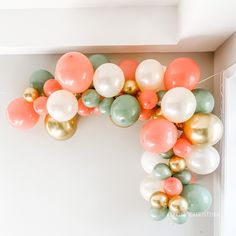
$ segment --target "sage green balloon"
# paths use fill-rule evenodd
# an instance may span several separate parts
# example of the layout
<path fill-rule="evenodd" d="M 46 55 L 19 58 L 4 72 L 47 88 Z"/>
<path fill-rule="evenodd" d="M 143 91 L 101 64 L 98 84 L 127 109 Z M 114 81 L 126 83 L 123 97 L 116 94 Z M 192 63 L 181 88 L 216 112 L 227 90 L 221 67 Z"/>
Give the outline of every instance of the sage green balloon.
<path fill-rule="evenodd" d="M 208 189 L 198 184 L 189 184 L 185 186 L 184 187 L 183 191 L 181 194 L 188 202 L 189 206 L 188 211 L 191 212 L 204 212 L 210 209 L 210 208 L 212 204 L 212 198 L 211 194 Z"/>
<path fill-rule="evenodd" d="M 105 56 L 101 54 L 97 54 L 89 56 L 89 59 L 93 66 L 94 70 L 96 70 L 99 66 L 103 64 L 108 63 L 110 62 L 108 58 Z"/>
<path fill-rule="evenodd" d="M 157 177 L 163 180 L 172 176 L 172 173 L 168 165 L 164 163 L 158 163 L 154 168 L 152 173 Z"/>
<path fill-rule="evenodd" d="M 192 178 L 192 174 L 187 170 L 182 170 L 184 171 L 174 174 L 174 177 L 178 178 L 182 183 L 184 185 L 189 184 Z"/>
<path fill-rule="evenodd" d="M 104 98 L 99 104 L 99 109 L 100 113 L 106 115 L 110 115 L 111 111 L 111 106 L 114 100 L 113 98 Z"/>
<path fill-rule="evenodd" d="M 111 118 L 113 122 L 117 125 L 122 127 L 126 127 L 130 126 L 138 120 L 140 113 L 140 107 L 139 103 L 136 98 L 130 95 L 122 95 L 118 97 L 117 97 L 112 104 L 111 109 Z"/>
<path fill-rule="evenodd" d="M 150 210 L 150 214 L 153 219 L 157 221 L 161 221 L 162 220 L 167 216 L 168 212 L 168 208 L 167 208 L 161 207 L 163 208 L 151 208 Z"/>
<path fill-rule="evenodd" d="M 214 104 L 215 104 L 213 95 L 212 94 L 210 91 L 203 89 L 196 89 L 192 91 L 195 96 L 197 104 L 195 113 L 211 113 L 214 108 Z"/>
<path fill-rule="evenodd" d="M 91 108 L 96 107 L 99 103 L 100 99 L 100 95 L 97 93 L 95 89 L 90 89 L 86 90 L 82 95 L 82 98 L 83 104 L 87 107 Z"/>
<path fill-rule="evenodd" d="M 169 216 L 172 221 L 178 224 L 184 224 L 187 220 L 188 219 L 188 215 L 185 213 L 179 215 L 171 213 L 169 213 Z"/>
<path fill-rule="evenodd" d="M 30 77 L 30 83 L 33 88 L 35 88 L 41 95 L 43 92 L 43 88 L 44 84 L 47 80 L 52 79 L 54 78 L 52 74 L 49 72 L 45 70 L 38 70 L 34 72 L 33 72 L 31 76 Z"/>
<path fill-rule="evenodd" d="M 161 106 L 161 102 L 163 97 L 167 91 L 163 90 L 161 90 L 157 92 L 158 100 L 158 105 Z"/>
<path fill-rule="evenodd" d="M 168 151 L 169 152 L 163 153 L 158 154 L 164 159 L 170 159 L 174 154 L 173 150 L 172 149 Z"/>

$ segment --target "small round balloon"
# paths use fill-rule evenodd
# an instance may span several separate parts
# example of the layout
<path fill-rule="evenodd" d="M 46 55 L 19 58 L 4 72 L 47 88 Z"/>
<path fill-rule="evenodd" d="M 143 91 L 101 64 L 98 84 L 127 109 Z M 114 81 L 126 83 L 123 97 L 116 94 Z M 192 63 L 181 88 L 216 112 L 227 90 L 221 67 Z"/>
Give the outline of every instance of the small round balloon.
<path fill-rule="evenodd" d="M 44 83 L 43 90 L 46 96 L 50 96 L 53 93 L 58 90 L 61 90 L 62 88 L 58 81 L 54 79 L 50 79 L 48 80 Z"/>
<path fill-rule="evenodd" d="M 172 197 L 178 195 L 182 192 L 183 187 L 181 181 L 178 179 L 174 177 L 170 177 L 170 178 L 165 179 L 163 183 L 163 186 L 164 190 L 168 196 Z"/>
<path fill-rule="evenodd" d="M 36 113 L 40 115 L 44 115 L 48 114 L 47 107 L 47 99 L 49 98 L 42 96 L 39 97 L 34 101 L 33 106 Z"/>
<path fill-rule="evenodd" d="M 81 116 L 87 116 L 91 115 L 94 111 L 94 108 L 90 108 L 84 105 L 83 100 L 82 102 L 82 98 L 79 98 L 78 103 L 78 114 Z"/>
<path fill-rule="evenodd" d="M 154 111 L 151 109 L 142 109 L 141 107 L 141 112 L 139 118 L 140 121 L 149 120 L 152 116 Z"/>
<path fill-rule="evenodd" d="M 114 99 L 112 98 L 104 98 L 99 104 L 99 110 L 101 113 L 102 114 L 106 115 L 110 115 L 111 111 L 111 106 L 114 101 Z"/>
<path fill-rule="evenodd" d="M 150 90 L 146 90 L 141 92 L 138 99 L 139 99 L 140 104 L 143 109 L 152 109 L 157 105 L 158 99 L 156 92 Z"/>
<path fill-rule="evenodd" d="M 100 99 L 100 95 L 96 92 L 97 91 L 93 89 L 89 89 L 85 91 L 82 95 L 82 100 L 85 106 L 92 108 L 96 107 L 99 103 Z"/>
<path fill-rule="evenodd" d="M 183 157 L 187 157 L 190 153 L 192 149 L 192 144 L 187 140 L 183 138 L 179 138 L 176 143 L 174 147 L 173 146 L 173 151 L 176 156 Z"/>
<path fill-rule="evenodd" d="M 128 80 L 135 80 L 135 73 L 139 63 L 138 61 L 131 59 L 128 59 L 121 61 L 119 65 L 119 66 L 122 70 L 124 74 L 126 82 Z"/>
<path fill-rule="evenodd" d="M 108 63 L 110 62 L 108 58 L 104 55 L 100 54 L 95 54 L 90 56 L 89 55 L 89 59 L 93 66 L 94 70 L 94 71 L 100 66 L 103 64 Z"/>
<path fill-rule="evenodd" d="M 157 221 L 161 221 L 162 220 L 167 216 L 168 212 L 168 208 L 163 207 L 161 208 L 156 208 L 152 207 L 150 210 L 150 214 L 153 220 Z"/>

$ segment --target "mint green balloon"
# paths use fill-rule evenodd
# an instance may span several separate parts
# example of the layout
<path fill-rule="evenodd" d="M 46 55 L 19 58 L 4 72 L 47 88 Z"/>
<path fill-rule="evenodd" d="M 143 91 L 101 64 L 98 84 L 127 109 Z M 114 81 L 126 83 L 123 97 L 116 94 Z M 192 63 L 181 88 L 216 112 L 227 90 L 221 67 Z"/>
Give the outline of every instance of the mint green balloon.
<path fill-rule="evenodd" d="M 170 159 L 174 154 L 173 150 L 172 149 L 168 151 L 169 152 L 163 153 L 158 154 L 164 159 Z"/>
<path fill-rule="evenodd" d="M 140 107 L 139 103 L 136 98 L 130 95 L 124 95 L 117 97 L 112 104 L 111 109 L 111 118 L 113 122 L 117 125 L 122 127 L 126 127 L 130 126 L 138 120 L 140 113 Z"/>
<path fill-rule="evenodd" d="M 207 90 L 198 88 L 192 91 L 195 96 L 197 104 L 195 113 L 211 113 L 214 107 L 215 101 L 214 103 L 214 98 L 211 92 Z"/>
<path fill-rule="evenodd" d="M 189 216 L 185 213 L 184 213 L 180 215 L 175 214 L 171 213 L 169 213 L 169 216 L 172 221 L 178 224 L 183 224 L 187 221 L 188 217 Z"/>
<path fill-rule="evenodd" d="M 82 100 L 84 105 L 90 108 L 96 107 L 99 103 L 100 99 L 100 95 L 97 93 L 95 89 L 89 89 L 85 91 L 82 95 Z"/>
<path fill-rule="evenodd" d="M 182 170 L 184 171 L 175 174 L 172 176 L 178 178 L 184 185 L 189 184 L 192 178 L 192 174 L 187 170 Z"/>
<path fill-rule="evenodd" d="M 110 115 L 111 110 L 111 106 L 114 100 L 113 98 L 104 98 L 99 104 L 99 109 L 100 113 L 106 115 Z"/>
<path fill-rule="evenodd" d="M 191 212 L 204 212 L 210 209 L 210 208 L 212 204 L 212 197 L 210 192 L 204 187 L 198 184 L 189 184 L 185 186 L 182 193 L 181 194 L 188 202 L 189 206 L 188 211 Z"/>
<path fill-rule="evenodd" d="M 152 173 L 157 177 L 163 180 L 172 176 L 172 173 L 168 165 L 164 163 L 158 163 L 154 168 Z"/>
<path fill-rule="evenodd" d="M 161 90 L 157 92 L 158 100 L 158 105 L 161 106 L 161 102 L 163 97 L 167 91 L 163 90 Z"/>
<path fill-rule="evenodd" d="M 89 59 L 93 66 L 94 70 L 96 70 L 99 66 L 103 64 L 108 63 L 110 62 L 108 58 L 105 56 L 101 54 L 97 54 L 89 56 Z"/>
<path fill-rule="evenodd" d="M 167 216 L 168 212 L 168 208 L 167 208 L 161 207 L 163 208 L 151 208 L 150 210 L 150 214 L 153 219 L 157 221 L 161 221 L 162 220 Z"/>
<path fill-rule="evenodd" d="M 44 84 L 47 80 L 52 79 L 54 78 L 52 74 L 49 72 L 45 70 L 38 70 L 34 72 L 33 73 L 30 77 L 30 83 L 33 88 L 35 88 L 41 95 L 43 92 L 43 88 Z"/>

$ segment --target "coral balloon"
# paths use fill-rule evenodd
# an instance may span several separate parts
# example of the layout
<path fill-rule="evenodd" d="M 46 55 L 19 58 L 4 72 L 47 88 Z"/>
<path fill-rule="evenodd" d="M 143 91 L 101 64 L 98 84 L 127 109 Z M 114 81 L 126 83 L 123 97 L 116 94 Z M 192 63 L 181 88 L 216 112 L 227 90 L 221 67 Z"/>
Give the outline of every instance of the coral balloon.
<path fill-rule="evenodd" d="M 178 195 L 182 192 L 183 187 L 181 181 L 178 179 L 174 177 L 171 177 L 169 178 L 165 180 L 164 180 L 163 184 L 163 188 L 167 195 L 172 197 Z"/>
<path fill-rule="evenodd" d="M 49 96 L 54 92 L 58 90 L 61 90 L 62 88 L 58 81 L 54 79 L 50 79 L 48 80 L 44 83 L 43 90 L 46 96 Z"/>
<path fill-rule="evenodd" d="M 163 118 L 156 118 L 158 119 L 148 121 L 142 128 L 141 130 L 140 137 L 140 141 L 145 150 L 156 153 L 163 153 L 168 151 L 173 147 L 176 142 L 178 135 L 177 129 L 174 124 Z"/>
<path fill-rule="evenodd" d="M 125 78 L 125 80 L 135 80 L 135 73 L 139 63 L 138 61 L 130 59 L 126 59 L 126 60 L 121 61 L 119 65 L 119 66 L 122 70 L 124 74 Z"/>
<path fill-rule="evenodd" d="M 190 153 L 192 149 L 192 146 L 190 142 L 183 138 L 179 138 L 176 143 L 174 147 L 173 146 L 173 150 L 175 154 L 176 155 L 182 157 L 187 157 Z"/>
<path fill-rule="evenodd" d="M 169 64 L 165 72 L 164 79 L 164 83 L 167 90 L 177 87 L 184 87 L 190 90 L 194 89 L 198 83 L 200 79 L 200 70 L 198 66 L 195 61 L 189 58 L 177 58 Z"/>
<path fill-rule="evenodd" d="M 17 98 L 10 103 L 7 109 L 7 116 L 8 120 L 13 127 L 19 129 L 24 130 L 32 128 L 37 122 L 39 118 L 39 115 L 35 112 L 33 107 L 33 103 L 28 102 L 23 98 Z"/>
<path fill-rule="evenodd" d="M 55 76 L 58 81 L 63 88 L 70 91 L 74 93 L 80 93 L 84 91 L 89 88 L 92 82 L 93 76 L 93 67 L 91 63 L 87 57 L 81 53 L 77 52 L 70 52 L 65 54 L 61 57 L 57 63 L 55 72 Z"/>
<path fill-rule="evenodd" d="M 78 101 L 78 114 L 81 116 L 87 116 L 91 115 L 94 111 L 94 108 L 90 108 L 84 105 L 81 97 Z"/>
<path fill-rule="evenodd" d="M 142 109 L 141 107 L 141 112 L 139 118 L 140 121 L 142 121 L 150 119 L 153 114 L 153 110 L 151 109 Z"/>
<path fill-rule="evenodd" d="M 40 115 L 44 115 L 48 114 L 47 107 L 47 99 L 49 98 L 42 96 L 40 97 L 39 97 L 34 101 L 33 106 L 36 113 Z"/>
<path fill-rule="evenodd" d="M 145 109 L 152 109 L 157 105 L 158 99 L 157 95 L 154 91 L 148 90 L 144 90 L 146 91 L 141 92 L 139 97 L 139 101 L 142 108 Z"/>

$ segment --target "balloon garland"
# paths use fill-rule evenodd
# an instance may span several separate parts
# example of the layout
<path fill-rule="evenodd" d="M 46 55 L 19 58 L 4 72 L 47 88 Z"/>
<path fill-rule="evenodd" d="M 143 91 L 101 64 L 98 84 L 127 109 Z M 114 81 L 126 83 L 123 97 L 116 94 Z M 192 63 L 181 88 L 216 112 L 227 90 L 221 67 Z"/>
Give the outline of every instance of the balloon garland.
<path fill-rule="evenodd" d="M 153 219 L 158 221 L 164 219 L 168 215 L 176 223 L 180 224 L 185 223 L 188 217 L 187 212 L 205 212 L 211 207 L 212 201 L 211 193 L 204 187 L 195 183 L 193 173 L 204 175 L 212 173 L 218 166 L 220 162 L 220 155 L 213 146 L 222 138 L 223 126 L 221 120 L 212 113 L 214 106 L 214 97 L 208 90 L 197 88 L 200 78 L 200 71 L 198 66 L 191 58 L 177 58 L 165 68 L 158 61 L 151 59 L 144 60 L 140 63 L 135 60 L 124 60 L 118 65 L 112 63 L 103 55 L 93 55 L 88 58 L 80 52 L 70 52 L 62 56 L 57 63 L 55 71 L 55 77 L 49 72 L 45 70 L 40 70 L 33 73 L 30 79 L 32 85 L 24 91 L 23 96 L 12 101 L 7 108 L 7 116 L 10 123 L 13 127 L 23 130 L 32 128 L 38 121 L 40 116 L 45 116 L 45 129 L 50 136 L 57 140 L 65 140 L 73 136 L 76 130 L 79 116 L 88 116 L 96 112 L 110 117 L 114 124 L 121 127 L 129 127 L 138 120 L 145 121 L 140 133 L 140 141 L 145 151 L 142 156 L 141 163 L 143 168 L 149 175 L 141 182 L 140 191 L 143 198 L 149 202 L 151 206 L 150 214 Z"/>

